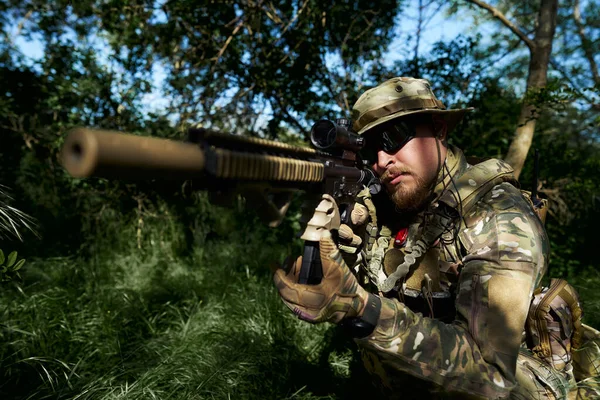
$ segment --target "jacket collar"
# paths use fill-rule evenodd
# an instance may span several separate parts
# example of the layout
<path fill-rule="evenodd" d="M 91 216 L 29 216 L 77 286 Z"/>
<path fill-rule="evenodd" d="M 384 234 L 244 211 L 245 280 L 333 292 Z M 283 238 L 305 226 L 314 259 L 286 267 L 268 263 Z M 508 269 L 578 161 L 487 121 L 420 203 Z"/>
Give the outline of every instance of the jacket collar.
<path fill-rule="evenodd" d="M 432 203 L 436 202 L 448 191 L 453 189 L 453 180 L 455 180 L 466 172 L 469 166 L 463 153 L 460 149 L 450 144 L 447 151 L 446 159 L 441 169 L 438 174 L 436 185 L 433 190 L 434 196 Z"/>

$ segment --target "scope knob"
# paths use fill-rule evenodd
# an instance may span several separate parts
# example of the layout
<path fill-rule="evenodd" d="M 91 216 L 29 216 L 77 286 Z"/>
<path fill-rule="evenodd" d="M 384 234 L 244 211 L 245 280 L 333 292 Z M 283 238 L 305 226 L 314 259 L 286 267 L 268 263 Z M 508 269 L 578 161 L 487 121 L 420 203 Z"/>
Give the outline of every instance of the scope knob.
<path fill-rule="evenodd" d="M 350 119 L 346 118 L 339 118 L 336 120 L 336 124 L 345 128 L 349 130 L 352 124 L 352 122 Z"/>

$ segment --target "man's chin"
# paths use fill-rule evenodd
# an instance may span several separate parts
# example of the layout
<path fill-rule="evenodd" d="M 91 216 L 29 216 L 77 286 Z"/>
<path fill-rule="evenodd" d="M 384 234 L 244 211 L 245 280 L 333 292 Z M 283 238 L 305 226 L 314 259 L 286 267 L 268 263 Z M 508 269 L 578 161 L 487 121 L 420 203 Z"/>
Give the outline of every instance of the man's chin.
<path fill-rule="evenodd" d="M 407 185 L 398 185 L 390 196 L 398 211 L 407 213 L 419 211 L 426 205 L 430 191 L 427 186 L 410 187 Z"/>

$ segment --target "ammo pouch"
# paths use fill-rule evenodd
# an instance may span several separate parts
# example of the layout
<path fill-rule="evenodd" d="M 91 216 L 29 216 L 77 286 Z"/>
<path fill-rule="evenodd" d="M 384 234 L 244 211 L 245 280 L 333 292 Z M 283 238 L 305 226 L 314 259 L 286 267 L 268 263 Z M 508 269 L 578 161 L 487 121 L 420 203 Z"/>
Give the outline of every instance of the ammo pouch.
<path fill-rule="evenodd" d="M 581 345 L 576 349 L 572 350 L 573 370 L 574 376 L 577 381 L 582 381 L 588 378 L 596 378 L 600 376 L 600 332 L 592 327 L 582 324 L 582 328 Z"/>
<path fill-rule="evenodd" d="M 556 369 L 570 375 L 573 367 L 572 362 L 572 353 L 581 347 L 584 332 L 581 321 L 582 311 L 577 293 L 574 288 L 562 279 L 552 279 L 549 287 L 537 289 L 534 294 L 525 325 L 527 345 L 534 355 Z"/>

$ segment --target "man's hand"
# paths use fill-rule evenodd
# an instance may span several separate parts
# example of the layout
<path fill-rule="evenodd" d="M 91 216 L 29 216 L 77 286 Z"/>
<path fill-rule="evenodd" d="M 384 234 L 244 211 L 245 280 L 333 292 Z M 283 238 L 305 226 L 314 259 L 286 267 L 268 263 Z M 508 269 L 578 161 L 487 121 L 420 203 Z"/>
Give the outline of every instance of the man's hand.
<path fill-rule="evenodd" d="M 300 256 L 293 265 L 288 265 L 286 270 L 280 269 L 276 271 L 273 279 L 283 301 L 299 318 L 312 323 L 317 323 L 326 321 L 337 323 L 346 318 L 361 317 L 368 299 L 368 294 L 358 283 L 355 277 L 348 268 L 331 236 L 330 231 L 324 231 L 319 244 L 323 275 L 321 283 L 314 285 L 304 285 L 297 283 L 302 260 Z"/>
<path fill-rule="evenodd" d="M 357 202 L 354 206 L 350 216 L 349 225 L 341 224 L 338 231 L 338 246 L 341 252 L 343 259 L 350 268 L 354 268 L 356 264 L 361 263 L 360 252 L 365 234 L 366 226 L 369 219 L 369 213 L 367 207 Z"/>

